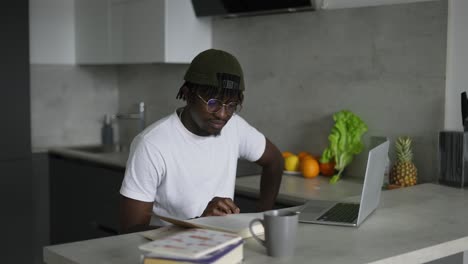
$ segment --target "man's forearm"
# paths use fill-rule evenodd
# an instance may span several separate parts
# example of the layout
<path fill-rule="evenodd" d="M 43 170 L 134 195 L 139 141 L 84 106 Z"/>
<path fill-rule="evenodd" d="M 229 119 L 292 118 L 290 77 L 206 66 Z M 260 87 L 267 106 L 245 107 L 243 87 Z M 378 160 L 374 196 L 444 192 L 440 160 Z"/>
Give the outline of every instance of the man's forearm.
<path fill-rule="evenodd" d="M 268 166 L 264 167 L 263 168 L 261 176 L 260 189 L 260 197 L 257 206 L 257 211 L 261 211 L 270 210 L 273 208 L 279 189 L 281 183 L 283 163 L 281 161 L 273 163 Z"/>
<path fill-rule="evenodd" d="M 284 161 L 281 153 L 276 146 L 271 143 L 267 138 L 266 143 L 265 150 L 262 156 L 256 163 L 263 168 L 261 176 L 260 189 L 260 195 L 259 200 L 257 206 L 257 210 L 260 211 L 271 210 L 274 206 L 281 182 Z"/>

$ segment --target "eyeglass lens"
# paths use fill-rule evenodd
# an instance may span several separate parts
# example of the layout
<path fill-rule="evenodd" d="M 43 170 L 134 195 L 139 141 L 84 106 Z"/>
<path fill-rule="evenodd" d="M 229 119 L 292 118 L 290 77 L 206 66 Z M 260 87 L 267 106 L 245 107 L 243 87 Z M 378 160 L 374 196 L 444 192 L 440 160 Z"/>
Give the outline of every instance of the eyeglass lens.
<path fill-rule="evenodd" d="M 220 100 L 212 98 L 207 101 L 207 108 L 208 112 L 214 113 L 220 111 L 223 106 L 224 105 L 227 107 L 225 108 L 227 112 L 232 114 L 238 110 L 238 103 L 233 102 L 226 104 L 223 104 Z"/>

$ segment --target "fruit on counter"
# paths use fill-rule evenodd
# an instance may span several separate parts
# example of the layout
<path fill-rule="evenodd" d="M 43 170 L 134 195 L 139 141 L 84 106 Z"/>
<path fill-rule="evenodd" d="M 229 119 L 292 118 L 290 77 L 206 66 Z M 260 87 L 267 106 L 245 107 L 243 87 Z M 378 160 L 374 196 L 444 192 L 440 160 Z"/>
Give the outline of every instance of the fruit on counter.
<path fill-rule="evenodd" d="M 286 158 L 292 155 L 295 155 L 293 153 L 288 151 L 286 151 L 282 152 L 283 159 L 284 158 Z"/>
<path fill-rule="evenodd" d="M 335 173 L 335 161 L 332 161 L 334 160 L 324 163 L 320 162 L 320 160 L 319 159 L 319 164 L 320 174 L 324 176 L 333 176 Z"/>
<path fill-rule="evenodd" d="M 300 172 L 302 171 L 302 167 L 305 161 L 305 160 L 312 159 L 316 160 L 318 163 L 318 159 L 314 156 L 308 152 L 304 151 L 299 152 L 297 155 L 292 152 L 288 151 L 281 152 L 284 159 L 284 169 L 287 171 L 293 171 Z"/>
<path fill-rule="evenodd" d="M 413 155 L 411 148 L 412 139 L 408 137 L 399 137 L 395 144 L 396 149 L 397 161 L 392 168 L 390 172 L 390 183 L 402 186 L 402 187 L 415 185 L 417 182 L 417 169 L 412 161 Z"/>
<path fill-rule="evenodd" d="M 315 156 L 309 153 L 304 153 L 306 154 L 302 154 L 301 156 L 298 155 L 301 162 L 306 159 L 314 159 L 318 161 L 318 158 Z"/>
<path fill-rule="evenodd" d="M 299 171 L 299 167 L 300 161 L 298 156 L 293 154 L 285 158 L 284 162 L 284 166 L 285 170 L 290 171 Z"/>
<path fill-rule="evenodd" d="M 335 168 L 338 172 L 330 178 L 330 183 L 335 183 L 339 180 L 344 169 L 353 160 L 353 156 L 360 153 L 364 147 L 361 137 L 368 129 L 367 125 L 356 115 L 350 111 L 346 110 L 342 110 L 334 114 L 333 118 L 335 122 L 334 126 L 328 138 L 330 145 L 324 150 L 320 160 L 323 163 L 327 163 L 333 160 L 336 162 Z"/>
<path fill-rule="evenodd" d="M 305 160 L 310 159 L 315 159 L 312 155 L 308 154 L 306 155 L 302 155 L 302 157 L 299 157 L 300 161 L 299 170 L 302 171 L 302 167 L 305 161 Z"/>
<path fill-rule="evenodd" d="M 305 151 L 302 151 L 297 154 L 297 155 L 299 158 L 301 160 L 306 157 L 311 156 L 311 155 L 310 153 Z"/>
<path fill-rule="evenodd" d="M 320 171 L 319 166 L 319 164 L 317 160 L 312 158 L 305 158 L 302 163 L 301 166 L 301 171 L 304 177 L 307 178 L 313 178 L 318 176 Z"/>

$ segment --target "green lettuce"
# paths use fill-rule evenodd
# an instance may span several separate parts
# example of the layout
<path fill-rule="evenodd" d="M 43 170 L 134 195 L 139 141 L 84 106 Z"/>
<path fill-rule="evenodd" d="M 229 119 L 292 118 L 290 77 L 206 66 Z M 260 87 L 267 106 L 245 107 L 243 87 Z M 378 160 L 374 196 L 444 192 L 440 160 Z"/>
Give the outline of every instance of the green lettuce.
<path fill-rule="evenodd" d="M 328 147 L 324 150 L 320 160 L 320 162 L 325 163 L 330 162 L 333 158 L 335 162 L 335 169 L 339 172 L 330 179 L 330 183 L 335 183 L 339 180 L 344 169 L 353 159 L 354 155 L 358 154 L 363 150 L 364 146 L 362 140 L 362 136 L 368 129 L 367 125 L 356 115 L 350 111 L 346 110 L 343 110 L 334 114 L 333 117 L 335 124 L 328 138 L 330 143 Z"/>

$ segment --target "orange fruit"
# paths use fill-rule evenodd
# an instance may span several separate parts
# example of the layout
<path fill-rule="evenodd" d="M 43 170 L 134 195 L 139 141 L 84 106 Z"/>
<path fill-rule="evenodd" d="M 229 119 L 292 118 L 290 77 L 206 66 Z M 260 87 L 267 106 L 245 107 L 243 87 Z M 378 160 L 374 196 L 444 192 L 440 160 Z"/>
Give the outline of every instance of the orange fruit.
<path fill-rule="evenodd" d="M 308 154 L 306 155 L 301 156 L 303 157 L 299 157 L 300 162 L 299 166 L 299 170 L 302 170 L 302 166 L 303 166 L 305 160 L 310 159 L 315 159 L 312 155 Z"/>
<path fill-rule="evenodd" d="M 302 160 L 309 159 L 313 159 L 317 160 L 317 158 L 312 155 L 308 154 L 306 155 L 305 155 L 300 159 Z"/>
<path fill-rule="evenodd" d="M 288 151 L 286 151 L 282 152 L 283 159 L 284 158 L 286 158 L 290 156 L 295 155 L 293 153 Z"/>
<path fill-rule="evenodd" d="M 307 178 L 313 178 L 319 175 L 320 170 L 319 168 L 319 164 L 317 160 L 312 158 L 307 158 L 302 161 L 301 171 L 304 177 Z"/>
<path fill-rule="evenodd" d="M 302 151 L 300 152 L 296 155 L 300 158 L 298 159 L 301 159 L 306 156 L 308 155 L 311 156 L 311 154 L 305 151 Z"/>

